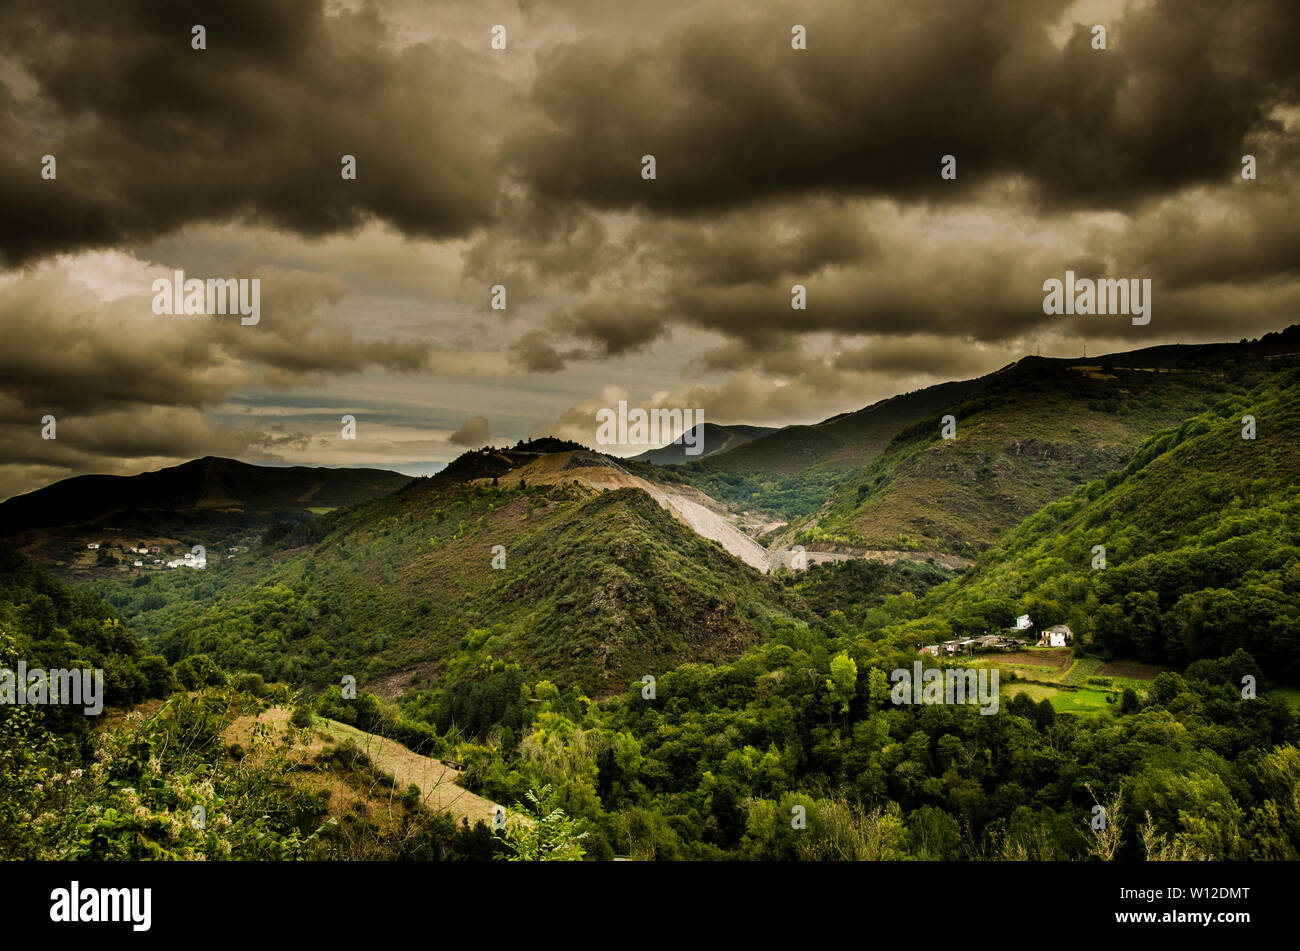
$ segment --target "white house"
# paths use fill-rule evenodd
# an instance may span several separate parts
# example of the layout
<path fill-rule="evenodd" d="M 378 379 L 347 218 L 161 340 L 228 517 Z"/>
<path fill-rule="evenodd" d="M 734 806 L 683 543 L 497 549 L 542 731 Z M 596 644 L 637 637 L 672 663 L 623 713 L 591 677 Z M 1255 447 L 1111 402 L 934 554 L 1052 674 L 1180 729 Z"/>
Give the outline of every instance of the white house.
<path fill-rule="evenodd" d="M 1022 631 L 1031 627 L 1032 623 L 1028 614 L 1017 616 L 1014 627 L 1011 630 Z"/>
<path fill-rule="evenodd" d="M 137 560 L 133 562 L 134 567 L 141 567 L 143 566 L 143 562 L 139 560 Z"/>
<path fill-rule="evenodd" d="M 1065 647 L 1072 638 L 1072 633 L 1069 627 L 1065 625 L 1055 625 L 1044 630 L 1038 642 L 1038 646 Z"/>
<path fill-rule="evenodd" d="M 100 546 L 98 542 L 92 542 L 87 545 L 87 550 L 98 550 Z"/>

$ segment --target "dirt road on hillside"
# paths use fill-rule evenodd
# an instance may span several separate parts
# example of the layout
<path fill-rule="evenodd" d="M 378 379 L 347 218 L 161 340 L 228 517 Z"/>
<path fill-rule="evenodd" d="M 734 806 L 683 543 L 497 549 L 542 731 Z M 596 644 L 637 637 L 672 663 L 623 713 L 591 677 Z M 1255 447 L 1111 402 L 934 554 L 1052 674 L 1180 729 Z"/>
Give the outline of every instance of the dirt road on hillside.
<path fill-rule="evenodd" d="M 511 471 L 506 478 L 523 481 L 530 485 L 575 482 L 603 491 L 620 488 L 637 488 L 647 493 L 675 518 L 701 536 L 716 542 L 732 555 L 760 572 L 768 573 L 779 567 L 792 567 L 794 551 L 767 549 L 732 523 L 727 516 L 725 507 L 700 490 L 675 484 L 671 488 L 652 483 L 627 471 L 605 457 L 586 451 L 551 454 Z M 960 556 L 934 552 L 867 550 L 847 550 L 824 552 L 806 551 L 807 564 L 862 558 L 889 563 L 905 560 L 928 561 L 956 570 L 970 567 L 974 562 Z"/>

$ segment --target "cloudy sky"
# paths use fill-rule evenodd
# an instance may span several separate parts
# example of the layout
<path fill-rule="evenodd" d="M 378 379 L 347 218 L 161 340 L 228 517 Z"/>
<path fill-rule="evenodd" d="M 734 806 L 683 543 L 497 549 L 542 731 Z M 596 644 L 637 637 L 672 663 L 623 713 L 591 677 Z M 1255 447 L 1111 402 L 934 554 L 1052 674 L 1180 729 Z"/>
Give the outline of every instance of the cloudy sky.
<path fill-rule="evenodd" d="M 936 382 L 982 374 L 1036 350 L 1056 356 L 1256 336 L 1300 320 L 1300 5 L 1291 0 L 804 0 L 794 3 L 753 0 L 438 0 L 219 0 L 0 0 L 0 498 L 81 472 L 133 473 L 213 453 L 253 462 L 380 466 L 429 473 L 468 447 L 549 433 L 594 443 L 595 410 L 617 403 L 703 409 L 708 421 L 773 425 L 813 421 Z M 1070 269 L 1082 276 L 1152 279 L 1152 320 L 1043 315 L 1043 282 Z M 152 282 L 179 269 L 191 278 L 259 278 L 262 320 L 154 314 Z M 791 285 L 807 287 L 807 309 L 791 309 Z M 342 415 L 357 418 L 357 439 L 341 439 Z M 57 439 L 40 438 L 44 415 L 56 416 Z M 956 157 L 956 180 L 940 177 L 942 156 Z M 342 155 L 356 156 L 356 180 L 342 178 Z M 1244 154 L 1256 156 L 1257 179 L 1242 179 Z M 490 307 L 495 284 L 506 286 L 506 309 Z M 207 49 L 193 49 L 193 25 L 204 25 Z M 642 155 L 655 156 L 655 179 L 643 178 Z M 505 26 L 505 50 L 492 49 L 494 26 Z M 1095 25 L 1106 27 L 1106 50 L 1094 49 Z M 796 24 L 806 32 L 806 49 L 791 48 Z"/>

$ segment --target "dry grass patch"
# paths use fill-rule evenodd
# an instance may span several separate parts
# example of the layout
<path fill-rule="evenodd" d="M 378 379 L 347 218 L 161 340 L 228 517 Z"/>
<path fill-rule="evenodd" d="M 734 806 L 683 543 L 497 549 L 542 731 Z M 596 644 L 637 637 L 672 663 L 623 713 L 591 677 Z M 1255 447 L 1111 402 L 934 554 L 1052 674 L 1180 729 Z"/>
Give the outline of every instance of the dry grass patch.
<path fill-rule="evenodd" d="M 325 751 L 351 740 L 377 770 L 392 777 L 394 781 L 393 794 L 400 797 L 411 783 L 420 788 L 423 808 L 469 819 L 471 826 L 481 819 L 490 824 L 497 805 L 457 785 L 460 772 L 439 760 L 416 753 L 396 741 L 360 730 L 337 721 L 316 717 L 305 742 L 296 743 L 289 751 L 290 758 L 307 776 L 310 768 Z M 258 714 L 238 717 L 225 731 L 227 744 L 237 744 L 251 750 L 253 737 L 259 733 L 270 739 L 278 739 L 288 731 L 302 733 L 290 724 L 291 710 L 275 706 Z M 337 798 L 341 806 L 348 806 L 359 796 L 337 780 L 319 776 L 312 786 L 319 789 L 322 779 L 331 791 L 331 813 Z"/>

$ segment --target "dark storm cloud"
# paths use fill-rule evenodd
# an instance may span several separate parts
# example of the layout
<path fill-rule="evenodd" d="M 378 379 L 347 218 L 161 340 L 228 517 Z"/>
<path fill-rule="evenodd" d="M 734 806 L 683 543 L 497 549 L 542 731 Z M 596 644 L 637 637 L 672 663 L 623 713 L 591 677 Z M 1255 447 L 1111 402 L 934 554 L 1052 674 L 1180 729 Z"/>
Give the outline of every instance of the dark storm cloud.
<path fill-rule="evenodd" d="M 1300 7 L 1289 0 L 1163 0 L 1109 24 L 1109 50 L 1095 51 L 1082 25 L 1059 50 L 1048 35 L 1068 3 L 1060 0 L 957 4 L 927 0 L 905 4 L 838 2 L 747 7 L 700 5 L 697 13 L 655 39 L 614 42 L 605 37 L 588 37 L 545 54 L 533 97 L 551 127 L 530 131 L 512 144 L 512 157 L 541 194 L 613 208 L 638 206 L 684 214 L 768 197 L 821 190 L 921 199 L 958 196 L 961 188 L 939 179 L 940 155 L 957 155 L 960 182 L 1017 174 L 1035 183 L 1045 201 L 1101 207 L 1121 206 L 1194 183 L 1223 181 L 1237 171 L 1242 141 L 1278 101 L 1294 101 L 1300 72 Z M 790 49 L 791 23 L 807 26 L 808 50 Z M 657 181 L 640 179 L 641 155 L 657 157 Z"/>
<path fill-rule="evenodd" d="M 49 252 L 147 238 L 187 223 L 245 217 L 308 235 L 351 229 L 374 215 L 411 235 L 433 237 L 463 234 L 489 219 L 498 183 L 493 168 L 493 94 L 485 46 L 475 51 L 452 38 L 396 50 L 385 45 L 386 29 L 374 8 L 326 18 L 321 0 L 231 0 L 219 4 L 168 0 L 125 0 L 109 4 L 14 0 L 0 10 L 1 48 L 23 67 L 39 88 L 37 107 L 20 111 L 10 91 L 0 103 L 0 197 L 8 219 L 0 250 L 12 262 Z M 49 152 L 59 161 L 57 181 L 39 179 L 41 156 Z M 342 180 L 340 159 L 345 153 L 357 156 L 357 180 Z M 207 50 L 191 49 L 191 25 L 207 28 Z"/>
<path fill-rule="evenodd" d="M 531 331 L 521 336 L 511 348 L 511 359 L 516 366 L 533 373 L 555 373 L 565 369 L 567 359 L 549 341 L 546 334 L 540 331 Z"/>
<path fill-rule="evenodd" d="M 452 34 L 398 49 L 379 6 L 326 17 L 322 0 L 235 0 L 217 5 L 189 0 L 128 0 L 99 6 L 60 0 L 11 0 L 0 12 L 2 47 L 37 85 L 34 106 L 0 89 L 0 193 L 10 221 L 0 248 L 8 259 L 145 238 L 193 221 L 245 217 L 311 235 L 347 230 L 373 215 L 416 237 L 466 235 L 494 221 L 509 166 L 543 213 L 570 206 L 560 227 L 576 227 L 573 206 L 652 209 L 689 215 L 766 198 L 844 192 L 917 200 L 961 197 L 962 186 L 938 178 L 940 155 L 957 155 L 960 183 L 1023 175 L 1047 202 L 1109 207 L 1232 175 L 1248 136 L 1263 127 L 1274 103 L 1295 101 L 1300 70 L 1300 7 L 1288 0 L 1163 0 L 1108 23 L 1110 50 L 1094 51 L 1081 24 L 1059 49 L 1049 37 L 1067 1 L 881 3 L 697 4 L 655 30 L 621 34 L 603 17 L 584 18 L 581 6 L 563 5 L 557 15 L 598 32 L 542 47 L 532 88 L 500 76 L 482 37 Z M 560 271 L 601 248 L 601 233 L 588 229 L 541 267 Z M 60 161 L 57 182 L 39 180 L 40 156 L 48 152 Z M 808 29 L 808 50 L 790 49 L 790 26 L 798 21 Z M 657 156 L 658 181 L 640 180 L 643 153 Z M 340 179 L 341 155 L 357 155 L 358 180 Z M 208 49 L 190 49 L 190 26 L 206 25 Z"/>
<path fill-rule="evenodd" d="M 989 370 L 990 358 L 986 351 L 971 345 L 973 341 L 956 341 L 941 337 L 927 336 L 908 336 L 874 341 L 864 346 L 840 351 L 833 362 L 836 370 L 865 372 L 885 370 L 897 374 L 926 374 L 953 379 L 980 374 Z"/>
<path fill-rule="evenodd" d="M 589 209 L 576 202 L 541 200 L 531 195 L 526 199 L 502 200 L 499 215 L 500 227 L 484 229 L 463 253 L 464 277 L 485 285 L 504 283 L 510 290 L 511 306 L 534 299 L 548 285 L 562 282 L 567 289 L 586 293 L 598 276 L 628 265 L 626 253 L 612 242 L 602 220 Z"/>
<path fill-rule="evenodd" d="M 489 422 L 485 417 L 477 416 L 468 420 L 455 432 L 448 437 L 448 442 L 460 446 L 472 448 L 478 448 L 488 443 L 492 439 Z"/>
<path fill-rule="evenodd" d="M 706 351 L 697 360 L 698 365 L 706 369 L 731 371 L 757 369 L 768 375 L 791 375 L 805 372 L 808 364 L 802 343 L 794 333 L 777 329 L 760 329 L 741 338 L 728 340 L 725 344 Z"/>
<path fill-rule="evenodd" d="M 643 255 L 673 271 L 689 273 L 692 281 L 722 288 L 767 281 L 776 277 L 804 278 L 832 265 L 863 265 L 879 258 L 882 240 L 863 219 L 860 209 L 818 196 L 809 196 L 797 202 L 766 202 L 701 219 L 655 218 L 642 222 L 632 235 L 632 243 L 642 248 Z"/>
<path fill-rule="evenodd" d="M 722 286 L 699 280 L 689 271 L 676 271 L 669 289 L 670 309 L 695 325 L 746 341 L 751 348 L 760 348 L 765 340 L 781 340 L 780 333 L 908 334 L 922 331 L 960 336 L 970 334 L 985 339 L 1002 339 L 1027 329 L 1042 320 L 1040 284 L 1052 271 L 1042 255 L 1018 258 L 1007 254 L 991 254 L 983 245 L 961 242 L 926 247 L 901 233 L 899 237 L 883 258 L 856 266 L 831 269 L 795 280 L 789 275 L 733 286 Z M 804 287 L 805 309 L 792 308 L 794 284 Z"/>
<path fill-rule="evenodd" d="M 268 436 L 213 424 L 200 410 L 153 406 L 126 410 L 97 408 L 92 414 L 56 413 L 57 439 L 42 439 L 44 417 L 28 414 L 13 419 L 7 413 L 0 416 L 0 438 L 6 448 L 0 467 L 0 494 L 8 496 L 78 473 L 94 472 L 128 474 L 174 464 L 205 455 L 238 456 L 263 451 L 275 441 Z"/>
<path fill-rule="evenodd" d="M 1300 166 L 1300 156 L 1277 155 L 1261 150 L 1259 156 L 1263 169 L 1261 181 L 1237 183 L 1230 193 L 1193 195 L 1187 201 L 1163 201 L 1130 228 L 1116 250 L 1159 278 L 1165 290 L 1191 289 L 1215 282 L 1245 284 L 1272 280 L 1285 275 L 1300 276 L 1300 185 L 1296 173 Z"/>
<path fill-rule="evenodd" d="M 59 457 L 70 470 L 111 461 L 295 448 L 301 433 L 222 429 L 208 417 L 235 392 L 323 385 L 370 368 L 424 387 L 423 375 L 557 374 L 577 360 L 635 400 L 671 388 L 678 405 L 708 405 L 712 420 L 761 422 L 815 419 L 907 389 L 998 367 L 1042 342 L 1120 349 L 1167 340 L 1239 339 L 1292 323 L 1300 303 L 1300 4 L 1285 0 L 1137 0 L 1107 22 L 1109 50 L 1092 50 L 1087 21 L 1069 0 L 812 0 L 808 2 L 576 0 L 546 2 L 370 0 L 113 0 L 0 0 L 0 204 L 5 210 L 0 273 L 0 425 L 14 427 L 26 480 L 73 443 L 31 448 L 32 421 L 48 410 L 73 422 L 86 457 Z M 263 321 L 256 327 L 152 316 L 146 294 L 154 266 L 212 276 L 211 256 L 264 278 Z M 1083 276 L 1151 277 L 1156 295 L 1152 325 L 1043 315 L 1041 283 L 1070 269 Z M 497 408 L 464 398 L 441 422 L 488 411 L 500 427 L 511 425 Z M 487 26 L 510 23 L 510 52 L 489 51 Z M 93 254 L 42 257 L 112 246 L 131 264 L 108 267 Z M 489 311 L 489 287 L 507 285 L 508 310 Z M 1259 181 L 1240 179 L 1243 152 L 1259 157 Z M 940 179 L 941 155 L 957 155 L 958 181 Z M 58 180 L 40 180 L 43 154 L 58 157 Z M 790 49 L 792 24 L 807 26 L 808 50 Z M 358 180 L 339 177 L 341 155 L 357 156 Z M 207 26 L 207 51 L 190 49 L 192 24 Z M 658 180 L 641 180 L 642 154 L 656 155 Z M 806 286 L 807 309 L 791 309 L 791 285 Z"/>
<path fill-rule="evenodd" d="M 106 303 L 77 282 L 68 268 L 42 264 L 9 281 L 0 300 L 0 324 L 5 330 L 7 346 L 0 349 L 0 397 L 43 412 L 85 414 L 141 407 L 202 409 L 223 403 L 228 394 L 260 374 L 279 387 L 327 374 L 358 373 L 373 365 L 395 372 L 413 372 L 429 366 L 431 348 L 424 342 L 360 338 L 331 310 L 343 294 L 343 285 L 299 272 L 264 271 L 263 279 L 265 316 L 255 328 L 227 318 L 154 316 L 144 293 L 156 272 L 142 269 L 137 280 L 142 295 Z"/>
<path fill-rule="evenodd" d="M 604 357 L 634 352 L 657 340 L 667 332 L 669 325 L 669 315 L 647 300 L 641 299 L 632 291 L 621 295 L 593 295 L 571 313 L 560 318 L 557 323 L 576 336 L 597 342 Z"/>

